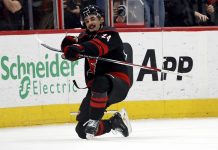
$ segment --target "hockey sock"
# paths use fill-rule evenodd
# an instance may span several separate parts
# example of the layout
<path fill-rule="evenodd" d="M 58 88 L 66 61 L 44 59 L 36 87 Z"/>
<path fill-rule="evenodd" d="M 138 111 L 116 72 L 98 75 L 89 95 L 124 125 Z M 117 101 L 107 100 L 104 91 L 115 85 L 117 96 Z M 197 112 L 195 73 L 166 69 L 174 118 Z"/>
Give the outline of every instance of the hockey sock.
<path fill-rule="evenodd" d="M 110 132 L 112 127 L 111 128 L 111 124 L 109 120 L 101 120 L 99 123 L 98 130 L 96 134 L 96 136 L 103 135 L 101 134 L 109 133 Z"/>
<path fill-rule="evenodd" d="M 103 117 L 105 109 L 108 99 L 107 92 L 101 93 L 93 92 L 92 90 L 92 94 L 90 102 L 90 119 L 96 120 L 100 120 Z"/>

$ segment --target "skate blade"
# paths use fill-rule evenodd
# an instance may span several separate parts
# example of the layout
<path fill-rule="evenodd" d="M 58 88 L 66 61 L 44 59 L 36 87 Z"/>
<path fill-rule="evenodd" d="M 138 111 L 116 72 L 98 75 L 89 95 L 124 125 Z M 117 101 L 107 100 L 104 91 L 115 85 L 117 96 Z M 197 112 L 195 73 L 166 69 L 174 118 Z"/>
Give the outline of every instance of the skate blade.
<path fill-rule="evenodd" d="M 87 133 L 86 135 L 86 139 L 89 140 L 93 139 L 94 137 L 94 135 L 92 134 Z"/>
<path fill-rule="evenodd" d="M 125 125 L 127 126 L 129 134 L 129 136 L 132 131 L 132 129 L 129 119 L 128 114 L 124 108 L 122 108 L 120 112 L 118 113 L 120 113 Z"/>

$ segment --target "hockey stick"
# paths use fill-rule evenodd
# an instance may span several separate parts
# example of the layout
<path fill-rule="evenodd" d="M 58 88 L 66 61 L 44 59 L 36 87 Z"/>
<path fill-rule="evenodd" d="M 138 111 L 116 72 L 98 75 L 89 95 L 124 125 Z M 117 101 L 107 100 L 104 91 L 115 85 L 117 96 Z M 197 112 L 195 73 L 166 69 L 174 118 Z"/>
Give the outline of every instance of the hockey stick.
<path fill-rule="evenodd" d="M 119 111 L 117 110 L 106 110 L 105 113 L 110 114 L 111 113 L 115 113 Z M 73 111 L 75 112 L 70 112 L 70 115 L 78 115 L 80 113 L 77 111 Z"/>
<path fill-rule="evenodd" d="M 39 45 L 41 45 L 46 48 L 52 51 L 58 52 L 62 53 L 63 52 L 59 49 L 54 48 L 46 44 L 38 38 L 39 37 L 35 35 L 36 40 L 41 44 Z"/>
<path fill-rule="evenodd" d="M 139 68 L 148 70 L 153 71 L 164 73 L 177 75 L 186 77 L 191 78 L 193 77 L 189 75 L 185 75 L 181 73 L 177 73 L 172 71 L 160 69 L 158 68 L 151 67 L 135 64 L 123 61 L 116 60 L 99 57 L 93 57 L 95 56 L 80 55 L 82 54 L 78 55 L 82 58 L 98 59 L 98 60 L 114 63 L 123 65 L 133 67 L 137 67 Z M 40 44 L 41 45 L 46 48 L 50 50 L 55 52 L 59 52 L 61 53 L 63 52 L 59 49 L 54 48 L 48 45 L 43 42 L 37 37 L 36 38 L 37 40 Z"/>

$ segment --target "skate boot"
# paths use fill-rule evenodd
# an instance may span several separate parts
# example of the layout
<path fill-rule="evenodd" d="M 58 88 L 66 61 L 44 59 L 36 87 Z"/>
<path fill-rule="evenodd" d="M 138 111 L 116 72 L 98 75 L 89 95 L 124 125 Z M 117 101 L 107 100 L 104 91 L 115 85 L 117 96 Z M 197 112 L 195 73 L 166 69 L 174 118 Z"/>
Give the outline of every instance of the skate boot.
<path fill-rule="evenodd" d="M 110 118 L 111 126 L 112 124 L 112 129 L 119 132 L 125 137 L 129 136 L 129 135 L 132 131 L 131 124 L 130 124 L 127 112 L 126 113 L 125 109 L 123 109 L 119 112 L 116 112 L 113 117 Z"/>
<path fill-rule="evenodd" d="M 95 135 L 98 129 L 99 121 L 98 120 L 94 120 L 90 119 L 82 126 L 85 126 L 86 124 L 85 131 L 86 135 L 86 139 L 92 139 Z"/>

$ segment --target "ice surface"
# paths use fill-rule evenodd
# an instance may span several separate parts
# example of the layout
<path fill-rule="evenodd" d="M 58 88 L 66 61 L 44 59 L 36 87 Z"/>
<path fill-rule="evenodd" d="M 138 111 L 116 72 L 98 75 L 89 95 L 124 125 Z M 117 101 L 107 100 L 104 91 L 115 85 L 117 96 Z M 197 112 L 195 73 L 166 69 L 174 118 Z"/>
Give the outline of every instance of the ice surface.
<path fill-rule="evenodd" d="M 126 138 L 122 137 L 119 133 L 115 134 L 111 133 L 98 137 L 92 140 L 83 140 L 79 138 L 75 132 L 75 124 L 62 124 L 54 125 L 38 126 L 28 127 L 8 128 L 4 128 L 0 129 L 0 144 L 1 150 L 78 150 L 91 150 L 89 149 L 97 150 L 101 149 L 102 150 L 150 150 L 218 150 L 218 118 L 205 118 L 203 119 L 152 119 L 132 121 L 131 122 L 133 130 L 132 134 Z"/>

